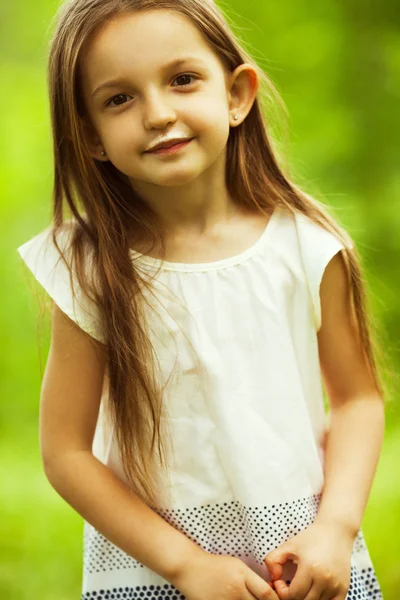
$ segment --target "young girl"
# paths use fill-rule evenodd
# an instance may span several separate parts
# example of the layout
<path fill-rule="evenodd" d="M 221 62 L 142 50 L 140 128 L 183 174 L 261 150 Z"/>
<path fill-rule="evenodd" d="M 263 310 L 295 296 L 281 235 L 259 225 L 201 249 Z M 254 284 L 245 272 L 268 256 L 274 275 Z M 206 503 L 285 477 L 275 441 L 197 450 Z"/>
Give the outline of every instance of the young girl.
<path fill-rule="evenodd" d="M 52 486 L 84 519 L 84 570 L 82 599 L 128 598 L 208 600 L 369 600 L 382 598 L 360 527 L 381 448 L 384 425 L 384 403 L 369 329 L 359 262 L 352 240 L 319 203 L 296 187 L 278 166 L 257 92 L 263 73 L 242 48 L 212 0 L 74 0 L 61 7 L 50 51 L 49 78 L 55 165 L 53 225 L 18 248 L 19 253 L 53 301 L 51 346 L 41 392 L 40 441 L 45 472 Z M 330 401 L 330 428 L 325 421 L 322 379 Z"/>

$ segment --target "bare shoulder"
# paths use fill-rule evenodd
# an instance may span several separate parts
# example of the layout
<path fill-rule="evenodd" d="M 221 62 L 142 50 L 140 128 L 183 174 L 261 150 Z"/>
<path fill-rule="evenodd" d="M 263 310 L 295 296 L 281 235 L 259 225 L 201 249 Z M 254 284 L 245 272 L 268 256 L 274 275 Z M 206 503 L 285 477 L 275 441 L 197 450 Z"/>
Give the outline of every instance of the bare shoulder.
<path fill-rule="evenodd" d="M 104 346 L 81 329 L 53 302 L 52 315 L 52 328 L 50 348 L 42 384 L 40 402 L 40 432 L 41 452 L 45 465 L 57 460 L 57 456 L 69 451 L 91 449 L 99 410 L 106 367 L 106 352 Z"/>

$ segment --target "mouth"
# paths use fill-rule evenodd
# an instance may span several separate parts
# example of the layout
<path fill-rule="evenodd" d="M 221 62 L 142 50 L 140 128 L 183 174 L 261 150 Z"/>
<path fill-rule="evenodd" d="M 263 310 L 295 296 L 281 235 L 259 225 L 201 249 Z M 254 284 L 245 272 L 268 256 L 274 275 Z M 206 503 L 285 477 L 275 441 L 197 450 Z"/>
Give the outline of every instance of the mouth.
<path fill-rule="evenodd" d="M 167 148 L 161 148 L 151 151 L 146 152 L 146 153 L 151 154 L 158 154 L 162 155 L 169 154 L 173 154 L 178 152 L 182 149 L 189 145 L 194 138 L 193 138 L 180 142 L 179 142 Z"/>

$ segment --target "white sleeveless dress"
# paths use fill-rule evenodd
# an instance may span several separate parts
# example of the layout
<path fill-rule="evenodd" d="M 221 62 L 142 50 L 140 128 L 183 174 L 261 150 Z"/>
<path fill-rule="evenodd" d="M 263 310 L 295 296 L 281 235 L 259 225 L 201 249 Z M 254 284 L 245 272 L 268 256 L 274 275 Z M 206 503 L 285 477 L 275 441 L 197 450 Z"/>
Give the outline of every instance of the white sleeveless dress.
<path fill-rule="evenodd" d="M 311 524 L 316 517 L 323 487 L 323 445 L 326 423 L 316 334 L 321 325 L 320 284 L 326 265 L 343 247 L 339 240 L 303 215 L 276 208 L 261 237 L 252 247 L 233 257 L 202 264 L 165 262 L 156 280 L 157 300 L 151 300 L 155 310 L 148 310 L 149 333 L 157 356 L 162 383 L 174 372 L 164 391 L 172 442 L 170 449 L 170 480 L 163 490 L 161 516 L 209 552 L 239 557 L 264 579 L 270 580 L 263 559 L 266 554 Z M 132 598 L 184 600 L 184 596 L 170 583 L 111 543 L 89 523 L 84 521 L 83 577 L 82 600 Z M 19 247 L 18 252 L 43 287 L 65 313 L 94 338 L 103 341 L 94 306 L 81 293 L 76 304 L 72 299 L 68 272 L 53 245 L 47 229 Z M 353 545 L 351 584 L 346 600 L 380 600 L 382 595 L 361 529 Z M 107 420 L 103 397 L 92 452 L 121 478 L 125 480 L 111 428 Z M 143 274 L 152 272 L 159 263 L 157 259 L 132 251 L 132 259 Z M 294 571 L 288 564 L 283 574 L 288 582 L 292 579 Z"/>

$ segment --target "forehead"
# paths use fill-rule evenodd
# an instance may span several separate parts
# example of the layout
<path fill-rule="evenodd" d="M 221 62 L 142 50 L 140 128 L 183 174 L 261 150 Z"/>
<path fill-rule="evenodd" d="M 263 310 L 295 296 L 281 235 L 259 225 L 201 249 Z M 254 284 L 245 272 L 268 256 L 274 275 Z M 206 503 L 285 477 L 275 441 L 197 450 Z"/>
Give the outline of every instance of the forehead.
<path fill-rule="evenodd" d="M 217 57 L 194 24 L 184 15 L 171 11 L 154 10 L 146 12 L 125 14 L 107 22 L 88 44 L 86 49 L 81 58 L 81 65 L 85 82 L 90 88 L 102 80 L 116 75 L 125 76 L 134 71 L 139 76 L 145 77 L 148 72 L 170 60 L 178 59 L 182 56 L 190 54 L 210 64 L 217 62 Z"/>

